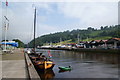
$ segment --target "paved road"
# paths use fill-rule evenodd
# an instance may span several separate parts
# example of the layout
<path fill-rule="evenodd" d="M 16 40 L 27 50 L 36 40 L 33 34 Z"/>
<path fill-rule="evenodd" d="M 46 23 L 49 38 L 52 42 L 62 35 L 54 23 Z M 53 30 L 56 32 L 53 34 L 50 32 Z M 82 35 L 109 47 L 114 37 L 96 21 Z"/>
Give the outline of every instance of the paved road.
<path fill-rule="evenodd" d="M 23 53 L 20 49 L 16 49 L 16 51 L 15 49 L 13 54 L 6 53 L 8 54 L 3 54 L 2 57 L 3 58 L 1 62 L 2 62 L 2 68 L 1 66 L 2 70 L 2 78 L 26 78 L 26 73 L 25 62 Z"/>
<path fill-rule="evenodd" d="M 24 60 L 11 60 L 13 61 L 9 60 L 5 60 L 7 61 L 3 61 L 2 64 L 2 77 L 5 78 L 26 78 L 26 75 L 25 64 Z"/>
<path fill-rule="evenodd" d="M 2 61 L 0 59 L 0 80 L 2 79 Z"/>
<path fill-rule="evenodd" d="M 2 79 L 2 51 L 0 49 L 0 80 Z"/>

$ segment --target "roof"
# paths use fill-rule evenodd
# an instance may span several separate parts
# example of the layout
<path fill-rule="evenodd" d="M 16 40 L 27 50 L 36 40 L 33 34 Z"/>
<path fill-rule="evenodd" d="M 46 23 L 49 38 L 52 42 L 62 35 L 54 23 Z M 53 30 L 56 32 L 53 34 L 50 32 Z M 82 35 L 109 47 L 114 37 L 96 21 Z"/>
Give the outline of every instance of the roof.
<path fill-rule="evenodd" d="M 113 38 L 111 39 L 119 40 L 120 42 L 120 38 Z"/>
<path fill-rule="evenodd" d="M 100 41 L 106 42 L 109 40 L 102 40 Z"/>
<path fill-rule="evenodd" d="M 120 42 L 120 38 L 110 38 L 112 39 L 108 39 L 107 43 L 109 43 Z"/>
<path fill-rule="evenodd" d="M 3 42 L 0 44 L 5 45 L 3 44 L 11 45 L 15 47 L 18 47 L 18 42 L 5 42 L 7 43 Z"/>
<path fill-rule="evenodd" d="M 95 40 L 93 41 L 99 42 L 102 40 Z"/>

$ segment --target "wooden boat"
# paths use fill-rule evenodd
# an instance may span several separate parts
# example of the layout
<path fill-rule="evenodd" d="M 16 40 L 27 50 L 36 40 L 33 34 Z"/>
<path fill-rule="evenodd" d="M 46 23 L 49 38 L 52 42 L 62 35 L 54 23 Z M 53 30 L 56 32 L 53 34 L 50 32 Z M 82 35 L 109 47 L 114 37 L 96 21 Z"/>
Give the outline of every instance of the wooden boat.
<path fill-rule="evenodd" d="M 38 57 L 39 56 L 29 56 L 31 60 L 36 60 Z"/>
<path fill-rule="evenodd" d="M 45 57 L 45 55 L 42 55 L 42 53 L 39 54 L 29 55 L 32 61 L 36 68 L 43 70 L 50 69 L 52 69 L 54 66 L 55 65 L 53 61 L 49 58 Z"/>
<path fill-rule="evenodd" d="M 41 52 L 39 55 L 36 53 L 36 49 L 35 45 L 36 47 L 35 42 L 35 36 L 36 22 L 36 9 L 35 7 L 34 20 L 34 47 L 31 51 L 33 52 L 29 55 L 32 55 L 30 57 L 32 61 L 35 66 L 36 67 L 42 70 L 51 69 L 53 68 L 55 64 L 54 64 L 52 60 L 48 59 L 43 55 L 42 54 Z"/>
<path fill-rule="evenodd" d="M 52 69 L 53 68 L 55 64 L 54 65 L 53 61 L 34 61 L 34 65 L 38 68 L 44 70 L 48 69 Z"/>
<path fill-rule="evenodd" d="M 40 57 L 36 58 L 35 60 L 32 60 L 34 65 L 38 68 L 42 70 L 51 69 L 53 68 L 55 64 L 54 63 L 52 60 L 45 58 L 38 58 Z"/>
<path fill-rule="evenodd" d="M 67 71 L 71 70 L 71 69 L 70 65 L 69 67 L 58 67 L 59 69 L 63 71 Z"/>

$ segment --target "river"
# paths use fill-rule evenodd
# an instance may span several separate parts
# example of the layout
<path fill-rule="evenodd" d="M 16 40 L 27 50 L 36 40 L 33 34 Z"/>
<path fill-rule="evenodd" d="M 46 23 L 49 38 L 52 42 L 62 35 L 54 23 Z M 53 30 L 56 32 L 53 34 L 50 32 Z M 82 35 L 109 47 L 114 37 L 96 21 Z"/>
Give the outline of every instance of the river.
<path fill-rule="evenodd" d="M 118 78 L 118 54 L 110 53 L 93 53 L 77 52 L 72 51 L 56 50 L 50 50 L 50 52 L 55 63 L 55 65 L 53 69 L 54 70 L 47 71 L 43 74 L 44 73 L 39 72 L 40 76 L 44 78 Z M 72 70 L 70 71 L 60 72 L 58 68 L 60 66 L 71 66 L 72 68 Z M 36 50 L 40 52 L 41 52 L 47 56 L 48 56 L 48 50 L 47 50 L 39 49 L 41 50 Z"/>

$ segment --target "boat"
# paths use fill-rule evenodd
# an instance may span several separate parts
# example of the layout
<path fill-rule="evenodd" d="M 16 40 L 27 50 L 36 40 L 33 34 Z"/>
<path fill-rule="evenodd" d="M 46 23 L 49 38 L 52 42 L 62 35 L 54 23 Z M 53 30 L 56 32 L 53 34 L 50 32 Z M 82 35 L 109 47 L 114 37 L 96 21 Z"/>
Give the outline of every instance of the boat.
<path fill-rule="evenodd" d="M 35 49 L 36 49 L 35 45 L 36 47 L 35 42 L 35 35 L 36 21 L 36 9 L 35 7 L 34 21 L 34 48 L 32 49 L 32 53 L 29 55 L 35 67 L 41 70 L 53 69 L 51 68 L 53 68 L 55 64 L 54 63 L 51 59 L 50 57 L 52 56 L 49 56 L 49 58 L 45 57 L 46 56 L 41 54 L 43 53 L 38 54 L 38 52 L 37 54 Z M 49 52 L 49 54 L 50 54 L 50 53 Z"/>
<path fill-rule="evenodd" d="M 71 69 L 70 65 L 69 67 L 58 67 L 60 70 L 65 71 L 70 71 Z"/>
<path fill-rule="evenodd" d="M 29 56 L 31 60 L 35 60 L 39 57 L 37 56 L 35 56 L 31 55 Z"/>
<path fill-rule="evenodd" d="M 52 69 L 54 66 L 55 65 L 53 61 L 48 59 L 48 60 L 40 58 L 39 57 L 39 61 L 38 59 L 34 60 L 33 59 L 33 63 L 36 67 L 37 68 L 43 70 Z"/>
<path fill-rule="evenodd" d="M 42 70 L 51 69 L 53 68 L 55 64 L 54 64 L 53 60 L 50 59 L 52 58 L 48 58 L 44 56 L 46 55 L 42 55 L 41 53 L 39 54 L 38 54 L 34 55 L 36 54 L 32 55 L 34 54 L 30 55 L 29 54 L 30 58 L 35 66 L 37 68 Z M 50 55 L 50 57 L 51 57 L 51 56 Z"/>
<path fill-rule="evenodd" d="M 45 55 L 42 55 L 41 53 L 35 56 L 31 55 L 33 56 L 30 57 L 32 61 L 36 68 L 43 70 L 50 69 L 52 69 L 53 68 L 55 64 L 54 65 L 53 59 L 52 61 L 50 57 L 51 57 L 50 55 L 48 59 Z"/>

